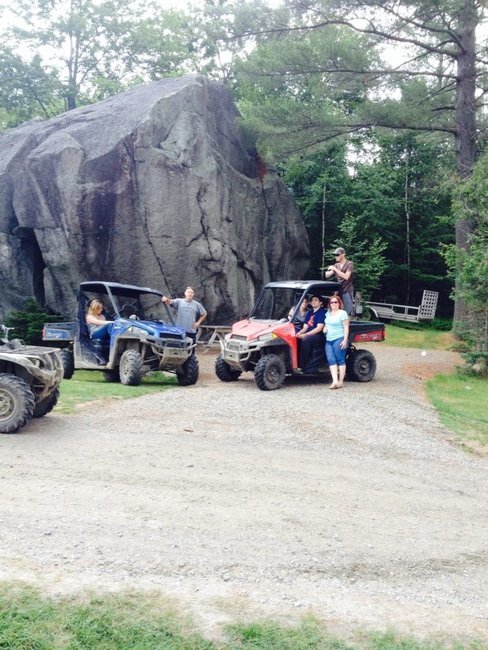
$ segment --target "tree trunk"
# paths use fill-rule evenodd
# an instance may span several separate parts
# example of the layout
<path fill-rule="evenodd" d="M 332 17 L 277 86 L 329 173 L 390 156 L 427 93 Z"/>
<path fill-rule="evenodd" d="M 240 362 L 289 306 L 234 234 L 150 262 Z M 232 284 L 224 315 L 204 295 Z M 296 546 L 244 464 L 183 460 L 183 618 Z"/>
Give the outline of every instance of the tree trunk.
<path fill-rule="evenodd" d="M 476 40 L 475 31 L 479 20 L 474 0 L 466 0 L 459 14 L 458 22 L 459 52 L 457 59 L 457 69 L 456 102 L 455 106 L 457 171 L 461 180 L 467 178 L 471 175 L 476 158 L 476 144 L 477 140 L 476 119 Z M 468 249 L 469 236 L 472 231 L 472 224 L 466 219 L 461 219 L 456 224 L 456 248 L 461 249 Z M 454 317 L 455 324 L 466 320 L 468 315 L 465 304 L 456 298 Z"/>
<path fill-rule="evenodd" d="M 410 219 L 409 196 L 409 159 L 410 153 L 408 150 L 406 153 L 405 173 L 404 194 L 405 226 L 405 248 L 404 259 L 406 267 L 407 279 L 405 297 L 405 304 L 410 304 L 411 274 L 411 236 Z"/>

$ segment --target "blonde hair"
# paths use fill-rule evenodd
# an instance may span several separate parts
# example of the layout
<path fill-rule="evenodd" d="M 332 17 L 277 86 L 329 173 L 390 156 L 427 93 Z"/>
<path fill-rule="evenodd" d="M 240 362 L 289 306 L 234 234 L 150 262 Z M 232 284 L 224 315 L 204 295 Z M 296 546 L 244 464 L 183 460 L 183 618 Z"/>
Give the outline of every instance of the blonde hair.
<path fill-rule="evenodd" d="M 98 299 L 94 299 L 92 300 L 91 300 L 88 306 L 88 309 L 87 314 L 90 315 L 94 315 L 94 310 L 104 307 L 102 301 Z"/>

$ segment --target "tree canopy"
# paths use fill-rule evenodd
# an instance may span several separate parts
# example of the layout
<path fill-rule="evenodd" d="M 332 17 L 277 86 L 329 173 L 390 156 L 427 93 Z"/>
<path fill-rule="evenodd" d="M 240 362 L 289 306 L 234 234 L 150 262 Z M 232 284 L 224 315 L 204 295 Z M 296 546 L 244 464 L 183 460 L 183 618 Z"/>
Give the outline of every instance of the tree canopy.
<path fill-rule="evenodd" d="M 487 127 L 488 53 L 484 2 L 471 0 L 284 0 L 271 8 L 266 1 L 207 0 L 183 10 L 168 7 L 160 1 L 125 3 L 121 0 L 17 0 L 14 4 L 0 0 L 0 18 L 5 18 L 0 53 L 0 127 L 10 127 L 36 116 L 47 117 L 153 79 L 196 71 L 226 83 L 235 96 L 243 116 L 243 128 L 257 145 L 261 156 L 277 165 L 299 202 L 310 235 L 312 252 L 312 271 L 319 272 L 326 252 L 339 239 L 348 237 L 354 252 L 361 256 L 359 239 L 382 246 L 388 268 L 380 286 L 383 297 L 395 294 L 407 302 L 425 284 L 447 293 L 444 262 L 439 253 L 439 243 L 449 243 L 455 225 L 457 250 L 469 250 L 481 225 L 463 205 L 467 195 L 462 190 L 485 146 Z M 460 189 L 452 211 L 451 191 L 458 184 Z M 458 292 L 458 305 L 463 304 L 462 292 Z"/>

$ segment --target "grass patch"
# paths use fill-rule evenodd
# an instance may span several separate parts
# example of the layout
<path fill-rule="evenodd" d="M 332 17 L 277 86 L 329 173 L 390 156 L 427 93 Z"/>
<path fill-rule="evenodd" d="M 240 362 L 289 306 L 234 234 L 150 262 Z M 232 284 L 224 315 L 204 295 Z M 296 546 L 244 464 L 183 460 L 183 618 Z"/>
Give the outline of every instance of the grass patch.
<path fill-rule="evenodd" d="M 447 350 L 452 348 L 455 343 L 455 340 L 451 332 L 441 331 L 436 330 L 429 327 L 417 326 L 406 327 L 393 324 L 386 324 L 386 345 L 397 347 L 428 349 L 442 349 Z"/>
<path fill-rule="evenodd" d="M 298 626 L 284 626 L 272 621 L 228 625 L 224 631 L 224 640 L 216 642 L 206 639 L 198 632 L 190 619 L 183 616 L 158 594 L 136 593 L 93 595 L 85 597 L 54 599 L 43 597 L 38 590 L 21 584 L 1 583 L 0 588 L 0 648 L 11 650 L 441 650 L 446 648 L 481 650 L 483 644 L 473 641 L 465 645 L 452 640 L 441 643 L 404 638 L 391 632 L 384 634 L 366 633 L 356 634 L 353 641 L 347 641 L 331 636 L 315 618 L 306 615 Z"/>
<path fill-rule="evenodd" d="M 467 376 L 459 373 L 448 375 L 439 374 L 427 382 L 426 388 L 429 398 L 439 413 L 442 423 L 456 434 L 462 444 L 471 449 L 488 452 L 488 382 L 485 378 Z"/>
<path fill-rule="evenodd" d="M 158 392 L 177 385 L 177 380 L 175 376 L 159 372 L 153 372 L 145 375 L 139 386 L 126 386 L 116 382 L 106 382 L 101 371 L 76 370 L 72 379 L 62 381 L 59 400 L 55 410 L 62 413 L 71 413 L 84 404 L 106 399 L 125 399 L 139 396 L 147 393 Z"/>

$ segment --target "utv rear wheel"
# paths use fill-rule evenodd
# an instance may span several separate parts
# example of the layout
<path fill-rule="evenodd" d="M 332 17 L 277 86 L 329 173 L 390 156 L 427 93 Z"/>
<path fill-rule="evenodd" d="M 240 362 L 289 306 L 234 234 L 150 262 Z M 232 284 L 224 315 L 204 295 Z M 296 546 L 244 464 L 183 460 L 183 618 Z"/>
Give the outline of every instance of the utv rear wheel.
<path fill-rule="evenodd" d="M 376 371 L 376 362 L 375 358 L 371 352 L 367 350 L 353 350 L 349 355 L 346 363 L 347 379 L 360 382 L 369 382 L 374 378 Z"/>
<path fill-rule="evenodd" d="M 255 368 L 254 375 L 254 379 L 259 389 L 265 391 L 274 390 L 280 388 L 284 381 L 286 373 L 286 368 L 284 362 L 279 356 L 273 354 L 262 356 Z"/>
<path fill-rule="evenodd" d="M 119 371 L 120 380 L 123 385 L 128 385 L 135 386 L 140 384 L 144 373 L 143 370 L 143 360 L 141 355 L 138 351 L 132 350 L 126 350 L 120 358 Z"/>
<path fill-rule="evenodd" d="M 241 371 L 231 368 L 227 362 L 225 362 L 221 355 L 218 355 L 215 364 L 215 371 L 216 375 L 221 381 L 226 382 L 230 382 L 237 381 L 241 375 Z"/>
<path fill-rule="evenodd" d="M 62 363 L 64 372 L 63 377 L 65 379 L 71 379 L 74 373 L 75 368 L 74 365 L 74 360 L 73 351 L 66 349 L 60 349 L 59 353 Z"/>
<path fill-rule="evenodd" d="M 22 379 L 12 374 L 0 373 L 0 433 L 7 434 L 16 432 L 28 422 L 33 417 L 35 399 L 29 385 Z"/>
<path fill-rule="evenodd" d="M 59 395 L 59 390 L 57 387 L 50 395 L 40 402 L 36 404 L 34 409 L 33 416 L 35 418 L 39 418 L 44 416 L 51 411 L 56 405 L 58 401 Z"/>
<path fill-rule="evenodd" d="M 185 363 L 176 370 L 176 374 L 178 382 L 181 386 L 187 386 L 195 384 L 197 382 L 199 374 L 199 365 L 197 357 L 195 355 L 191 355 Z"/>

